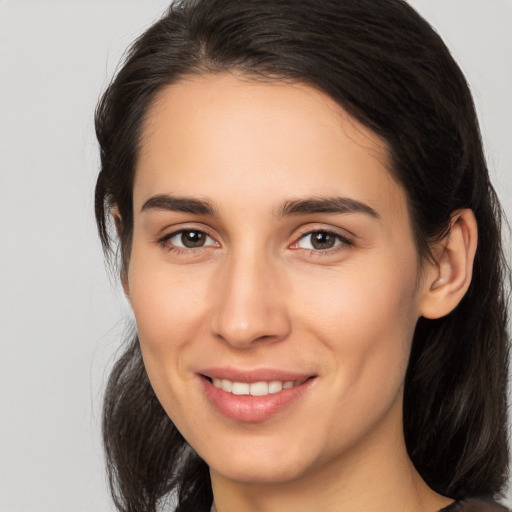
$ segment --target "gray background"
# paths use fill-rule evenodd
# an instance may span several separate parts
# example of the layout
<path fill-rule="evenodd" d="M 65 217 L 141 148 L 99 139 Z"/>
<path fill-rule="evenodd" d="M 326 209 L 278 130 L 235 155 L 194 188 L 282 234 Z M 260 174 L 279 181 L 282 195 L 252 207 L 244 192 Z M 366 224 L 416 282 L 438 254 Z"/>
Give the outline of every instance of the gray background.
<path fill-rule="evenodd" d="M 120 293 L 105 271 L 93 219 L 93 190 L 98 160 L 92 124 L 93 111 L 100 91 L 104 89 L 128 43 L 161 14 L 168 2 L 163 0 L 0 0 L 0 512 L 100 512 L 113 510 L 106 491 L 99 430 L 101 394 L 110 361 L 118 346 L 127 310 Z M 512 0 L 410 0 L 439 31 L 468 76 L 476 101 L 492 176 L 508 215 L 512 219 L 512 97 L 510 93 L 512 82 Z"/>

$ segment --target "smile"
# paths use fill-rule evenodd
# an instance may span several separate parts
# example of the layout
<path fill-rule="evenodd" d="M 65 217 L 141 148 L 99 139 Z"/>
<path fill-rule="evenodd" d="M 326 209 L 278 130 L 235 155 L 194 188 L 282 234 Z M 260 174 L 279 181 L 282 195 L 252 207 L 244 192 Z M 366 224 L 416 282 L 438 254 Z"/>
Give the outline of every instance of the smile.
<path fill-rule="evenodd" d="M 289 389 L 302 384 L 308 379 L 303 379 L 295 381 L 290 380 L 286 381 L 261 381 L 252 383 L 231 381 L 227 379 L 212 379 L 212 382 L 215 387 L 223 390 L 234 395 L 264 396 L 281 392 L 283 390 Z"/>
<path fill-rule="evenodd" d="M 198 374 L 204 395 L 216 411 L 223 416 L 233 420 L 252 423 L 268 420 L 279 413 L 283 413 L 290 408 L 311 388 L 317 380 L 316 375 L 301 375 L 273 370 L 243 371 L 223 368 L 214 370 L 210 369 Z"/>

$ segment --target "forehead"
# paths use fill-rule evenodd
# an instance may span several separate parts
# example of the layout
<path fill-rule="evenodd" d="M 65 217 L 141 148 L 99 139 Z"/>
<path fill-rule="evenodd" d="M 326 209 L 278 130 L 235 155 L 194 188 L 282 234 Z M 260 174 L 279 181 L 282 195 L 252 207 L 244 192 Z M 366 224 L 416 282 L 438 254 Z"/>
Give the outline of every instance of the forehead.
<path fill-rule="evenodd" d="M 232 201 L 234 192 L 245 201 L 278 203 L 284 194 L 289 198 L 309 196 L 342 195 L 371 202 L 381 202 L 380 207 L 402 208 L 405 204 L 405 193 L 389 173 L 390 159 L 386 142 L 349 115 L 327 95 L 304 84 L 253 81 L 230 74 L 216 74 L 185 79 L 162 90 L 151 105 L 144 122 L 134 188 L 134 204 L 136 211 L 149 196 L 163 193 L 212 197 L 214 202 Z"/>

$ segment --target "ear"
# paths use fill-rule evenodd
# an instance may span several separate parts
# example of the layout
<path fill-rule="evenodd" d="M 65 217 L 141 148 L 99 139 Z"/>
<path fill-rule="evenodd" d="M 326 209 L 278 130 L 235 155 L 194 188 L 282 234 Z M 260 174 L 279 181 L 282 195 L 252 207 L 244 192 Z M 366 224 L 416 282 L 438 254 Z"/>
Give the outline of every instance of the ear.
<path fill-rule="evenodd" d="M 113 205 L 110 209 L 110 213 L 112 217 L 116 231 L 117 236 L 120 240 L 121 237 L 122 225 L 122 219 L 118 209 L 117 205 Z"/>
<path fill-rule="evenodd" d="M 113 205 L 110 210 L 110 213 L 112 217 L 116 231 L 117 236 L 119 240 L 121 240 L 122 226 L 122 218 L 119 212 L 117 205 Z M 120 278 L 124 293 L 128 300 L 130 300 L 127 273 L 124 262 L 122 260 L 121 264 L 122 266 L 120 274 Z"/>
<path fill-rule="evenodd" d="M 469 208 L 453 212 L 449 233 L 432 250 L 435 259 L 434 263 L 428 264 L 421 294 L 419 314 L 426 318 L 435 319 L 443 317 L 455 309 L 465 294 L 471 282 L 474 261 L 477 245 L 478 233 L 476 220 L 473 213 Z"/>

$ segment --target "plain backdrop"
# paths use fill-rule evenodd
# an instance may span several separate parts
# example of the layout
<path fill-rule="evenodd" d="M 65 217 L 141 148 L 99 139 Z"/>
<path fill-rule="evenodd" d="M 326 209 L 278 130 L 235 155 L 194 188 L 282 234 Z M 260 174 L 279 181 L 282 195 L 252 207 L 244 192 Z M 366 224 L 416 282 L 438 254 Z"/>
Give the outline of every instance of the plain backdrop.
<path fill-rule="evenodd" d="M 100 437 L 101 395 L 111 361 L 119 346 L 127 310 L 116 286 L 105 270 L 93 219 L 93 189 L 99 161 L 92 122 L 96 100 L 107 84 L 126 46 L 165 10 L 167 0 L 0 0 L 0 512 L 105 512 L 113 510 L 106 488 Z M 512 219 L 512 35 L 512 0 L 410 0 L 443 36 L 468 78 L 477 104 L 492 177 L 508 215 Z"/>

